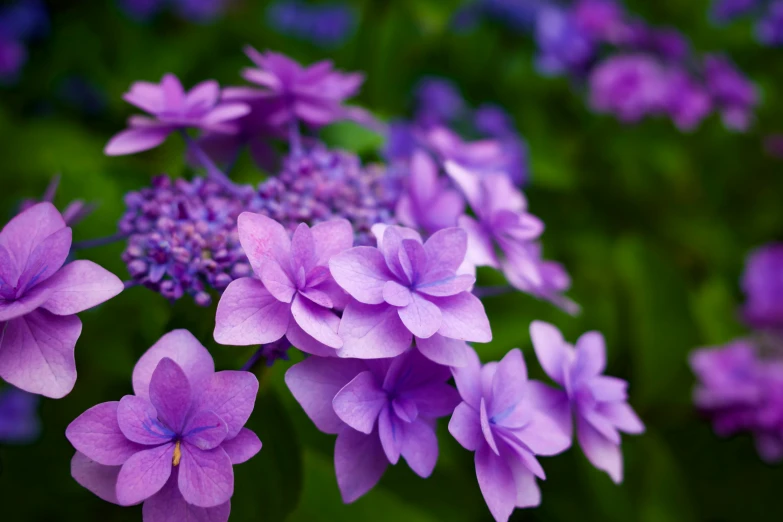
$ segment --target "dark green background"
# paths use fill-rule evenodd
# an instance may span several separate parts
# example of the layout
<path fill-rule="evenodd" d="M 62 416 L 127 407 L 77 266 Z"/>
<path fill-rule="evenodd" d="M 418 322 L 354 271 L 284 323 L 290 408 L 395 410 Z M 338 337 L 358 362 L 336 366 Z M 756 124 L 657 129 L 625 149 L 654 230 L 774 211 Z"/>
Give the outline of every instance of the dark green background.
<path fill-rule="evenodd" d="M 111 2 L 52 2 L 52 33 L 33 48 L 20 84 L 0 91 L 0 213 L 10 217 L 22 198 L 41 195 L 52 173 L 63 173 L 57 203 L 62 207 L 74 197 L 101 203 L 97 212 L 74 230 L 76 241 L 111 234 L 123 210 L 123 193 L 144 186 L 155 173 L 187 174 L 181 162 L 182 146 L 173 138 L 156 151 L 128 157 L 106 158 L 101 149 L 133 110 L 119 98 L 134 80 L 157 80 L 164 72 L 176 72 L 187 86 L 211 77 L 225 85 L 240 83 L 239 70 L 250 63 L 240 51 L 245 44 L 282 51 L 306 62 L 331 56 L 341 68 L 364 71 L 368 78 L 358 102 L 385 117 L 409 114 L 411 89 L 423 74 L 453 77 L 471 103 L 496 102 L 510 111 L 531 149 L 533 180 L 527 191 L 532 211 L 547 223 L 544 241 L 547 256 L 565 263 L 573 278 L 572 296 L 584 309 L 576 319 L 520 293 L 486 300 L 495 341 L 478 349 L 484 360 L 499 359 L 510 347 L 523 347 L 533 376 L 542 376 L 531 349 L 527 326 L 534 318 L 554 322 L 572 342 L 582 332 L 594 328 L 607 335 L 610 373 L 630 380 L 631 402 L 649 428 L 645 436 L 625 438 L 626 480 L 620 488 L 590 466 L 578 449 L 542 461 L 548 475 L 540 509 L 515 512 L 513 520 L 629 522 L 730 521 L 781 520 L 783 470 L 761 463 L 748 436 L 721 441 L 691 408 L 692 377 L 685 358 L 694 347 L 725 342 L 745 332 L 735 315 L 742 298 L 737 283 L 748 250 L 782 235 L 783 213 L 780 164 L 763 154 L 762 136 L 777 129 L 783 112 L 777 94 L 783 79 L 783 51 L 763 48 L 752 39 L 749 23 L 718 30 L 707 22 L 707 0 L 634 0 L 628 8 L 653 23 L 684 29 L 699 50 L 725 50 L 761 86 L 764 103 L 753 131 L 743 135 L 728 133 L 714 116 L 691 134 L 682 134 L 664 119 L 629 127 L 590 112 L 566 79 L 543 79 L 534 72 L 530 40 L 488 24 L 467 35 L 453 35 L 446 23 L 458 2 L 451 0 L 355 1 L 362 18 L 357 34 L 345 47 L 331 53 L 275 34 L 264 22 L 263 2 L 244 1 L 217 23 L 200 27 L 165 15 L 146 25 L 128 21 Z M 250 462 L 238 467 L 231 521 L 291 521 L 466 522 L 490 520 L 476 483 L 471 454 L 461 449 L 441 425 L 441 455 L 434 475 L 424 482 L 402 464 L 390 469 L 375 490 L 351 506 L 341 505 L 332 468 L 333 438 L 316 431 L 284 388 L 282 363 L 261 374 L 261 391 L 250 425 L 264 441 L 264 450 Z M 253 350 L 218 346 L 210 339 L 215 308 L 199 309 L 187 297 L 172 307 L 163 298 L 142 288 L 133 288 L 99 308 L 81 314 L 85 328 L 76 350 L 79 378 L 73 393 L 59 401 L 42 401 L 43 437 L 28 447 L 0 447 L 0 520 L 18 522 L 141 520 L 141 508 L 121 508 L 99 500 L 70 479 L 69 464 L 73 451 L 63 434 L 67 424 L 88 407 L 129 393 L 133 362 L 162 334 L 173 328 L 189 328 L 213 353 L 220 368 L 238 368 Z M 109 107 L 98 116 L 87 116 L 63 103 L 58 94 L 61 80 L 76 73 L 107 91 Z M 79 253 L 126 278 L 120 244 Z M 351 127 L 330 131 L 331 142 L 366 153 L 373 142 Z M 246 180 L 261 179 L 245 157 L 237 175 Z"/>

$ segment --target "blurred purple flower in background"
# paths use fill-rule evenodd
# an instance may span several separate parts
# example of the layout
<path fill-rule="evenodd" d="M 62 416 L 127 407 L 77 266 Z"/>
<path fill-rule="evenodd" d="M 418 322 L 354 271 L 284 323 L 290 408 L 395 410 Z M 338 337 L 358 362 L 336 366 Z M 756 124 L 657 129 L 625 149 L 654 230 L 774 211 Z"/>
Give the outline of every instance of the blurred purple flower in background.
<path fill-rule="evenodd" d="M 753 115 L 752 111 L 759 102 L 759 97 L 754 85 L 746 79 L 728 59 L 722 56 L 710 55 L 705 58 L 705 81 L 707 89 L 714 101 L 716 108 L 720 110 L 725 126 L 732 130 L 743 131 L 747 129 L 751 123 Z"/>
<path fill-rule="evenodd" d="M 33 442 L 39 435 L 41 429 L 38 414 L 39 397 L 13 387 L 6 387 L 0 391 L 0 444 L 24 444 Z"/>
<path fill-rule="evenodd" d="M 772 2 L 768 5 L 767 10 L 763 18 L 759 20 L 756 31 L 759 41 L 768 46 L 778 46 L 783 45 L 783 0 L 777 0 Z"/>
<path fill-rule="evenodd" d="M 745 271 L 742 278 L 742 288 L 746 297 L 746 301 L 742 311 L 743 318 L 750 327 L 757 329 L 768 329 L 783 332 L 783 243 L 771 243 L 759 248 L 751 253 L 746 262 Z"/>
<path fill-rule="evenodd" d="M 357 25 L 357 17 L 355 11 L 348 5 L 343 3 L 311 4 L 297 0 L 279 0 L 266 8 L 267 25 L 272 29 L 280 33 L 321 46 L 329 48 L 338 47 L 347 41 L 354 33 Z"/>
<path fill-rule="evenodd" d="M 0 84 L 11 84 L 17 80 L 21 70 L 27 60 L 28 52 L 25 44 L 31 40 L 43 37 L 49 31 L 49 20 L 45 4 L 39 0 L 19 0 L 0 8 Z"/>
<path fill-rule="evenodd" d="M 714 0 L 711 9 L 711 16 L 716 22 L 721 23 L 730 22 L 737 18 L 752 12 L 759 6 L 760 0 Z"/>
<path fill-rule="evenodd" d="M 147 21 L 167 7 L 171 8 L 180 16 L 195 23 L 204 23 L 212 21 L 225 11 L 233 0 L 118 0 L 121 8 L 129 17 L 139 21 Z"/>

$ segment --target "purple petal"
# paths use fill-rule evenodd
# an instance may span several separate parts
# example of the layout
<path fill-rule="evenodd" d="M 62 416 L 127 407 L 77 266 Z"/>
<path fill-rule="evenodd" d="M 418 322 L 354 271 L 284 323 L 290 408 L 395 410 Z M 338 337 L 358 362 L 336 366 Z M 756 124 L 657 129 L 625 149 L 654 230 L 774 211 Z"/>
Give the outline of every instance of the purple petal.
<path fill-rule="evenodd" d="M 164 487 L 156 494 L 144 502 L 142 513 L 144 522 L 228 522 L 230 511 L 230 501 L 215 507 L 207 508 L 198 507 L 186 502 L 178 486 L 178 473 L 173 473 Z"/>
<path fill-rule="evenodd" d="M 174 443 L 168 443 L 163 445 L 135 453 L 123 464 L 118 476 L 116 491 L 119 504 L 125 506 L 135 505 L 145 500 L 161 490 L 168 480 L 172 470 L 172 463 L 175 445 Z"/>
<path fill-rule="evenodd" d="M 612 422 L 594 409 L 590 408 L 580 408 L 577 414 L 604 437 L 609 440 L 612 444 L 619 445 L 621 441 L 621 438 L 619 433 Z"/>
<path fill-rule="evenodd" d="M 436 464 L 438 456 L 438 443 L 434 427 L 420 419 L 404 425 L 404 432 L 401 450 L 401 454 L 411 468 L 415 473 L 423 478 L 428 478 L 432 473 Z"/>
<path fill-rule="evenodd" d="M 183 444 L 178 483 L 180 491 L 186 502 L 199 507 L 209 508 L 221 505 L 229 501 L 234 492 L 234 478 L 232 465 L 228 454 L 220 447 L 207 451 L 203 451 L 189 444 Z"/>
<path fill-rule="evenodd" d="M 242 117 L 250 113 L 252 109 L 249 105 L 242 103 L 222 103 L 209 112 L 202 120 L 202 127 L 211 130 L 219 132 L 236 132 L 236 126 L 226 125 L 225 123 Z"/>
<path fill-rule="evenodd" d="M 302 329 L 295 320 L 289 322 L 288 329 L 286 333 L 286 337 L 292 346 L 306 353 L 322 357 L 333 357 L 337 354 L 336 350 L 318 341 Z"/>
<path fill-rule="evenodd" d="M 570 359 L 569 352 L 571 349 L 566 343 L 558 329 L 552 325 L 541 321 L 533 321 L 530 326 L 530 333 L 536 355 L 542 367 L 549 377 L 560 385 L 564 385 L 565 381 L 564 371 Z"/>
<path fill-rule="evenodd" d="M 330 347 L 337 349 L 341 348 L 343 344 L 342 340 L 338 335 L 338 328 L 340 324 L 340 320 L 336 314 L 332 311 L 316 304 L 310 300 L 298 295 L 294 299 L 291 308 L 291 312 L 296 323 L 308 334 L 318 341 Z"/>
<path fill-rule="evenodd" d="M 23 316 L 7 321 L 4 325 L 0 345 L 0 376 L 9 383 L 25 391 L 53 398 L 61 398 L 71 392 L 76 380 L 76 372 L 74 356 L 74 349 L 82 327 L 81 322 L 77 316 L 57 316 L 45 310 L 38 309 Z"/>
<path fill-rule="evenodd" d="M 70 250 L 72 239 L 72 232 L 70 228 L 64 228 L 55 232 L 41 241 L 30 254 L 15 286 L 24 292 L 37 285 L 43 283 L 59 270 L 65 262 Z"/>
<path fill-rule="evenodd" d="M 303 267 L 306 273 L 316 265 L 316 259 L 314 239 L 310 228 L 304 223 L 300 223 L 294 232 L 291 244 L 291 260 L 292 266 L 295 271 Z"/>
<path fill-rule="evenodd" d="M 164 425 L 159 421 L 156 409 L 147 399 L 131 395 L 127 395 L 122 398 L 117 409 L 117 420 L 123 435 L 132 442 L 145 445 L 158 445 L 166 443 L 175 437 L 176 433 Z"/>
<path fill-rule="evenodd" d="M 404 307 L 397 310 L 399 317 L 407 329 L 417 337 L 426 339 L 434 335 L 440 329 L 442 322 L 442 316 L 440 310 L 436 304 L 434 304 L 414 291 L 411 295 L 411 303 Z"/>
<path fill-rule="evenodd" d="M 50 296 L 50 291 L 45 284 L 39 285 L 29 291 L 25 292 L 24 296 L 17 300 L 8 302 L 4 301 L 0 301 L 0 323 L 21 317 L 41 307 Z"/>
<path fill-rule="evenodd" d="M 240 243 L 256 274 L 261 274 L 265 259 L 270 258 L 280 260 L 288 258 L 290 250 L 290 239 L 284 228 L 277 222 L 265 216 L 244 211 L 238 218 L 238 232 Z"/>
<path fill-rule="evenodd" d="M 275 297 L 279 301 L 290 304 L 296 292 L 296 286 L 289 276 L 276 260 L 272 259 L 268 259 L 261 268 L 260 274 L 260 278 L 267 291 Z"/>
<path fill-rule="evenodd" d="M 188 380 L 192 387 L 199 388 L 203 380 L 213 374 L 215 370 L 212 357 L 206 348 L 187 330 L 179 329 L 170 332 L 164 335 L 140 358 L 135 367 L 132 376 L 133 388 L 135 395 L 149 400 L 149 387 L 153 373 L 162 359 L 168 358 L 175 362 L 187 376 Z"/>
<path fill-rule="evenodd" d="M 75 481 L 90 491 L 103 500 L 115 504 L 119 504 L 116 494 L 116 485 L 121 466 L 108 466 L 99 464 L 80 452 L 76 452 L 71 461 L 71 474 Z"/>
<path fill-rule="evenodd" d="M 44 308 L 57 315 L 70 315 L 78 313 L 98 305 L 119 294 L 124 288 L 122 281 L 116 276 L 93 262 L 85 260 L 77 260 L 68 264 L 43 283 L 51 292 L 47 301 L 43 304 Z"/>
<path fill-rule="evenodd" d="M 173 130 L 171 127 L 143 127 L 128 129 L 117 134 L 108 142 L 104 149 L 104 155 L 113 156 L 132 154 L 152 149 L 162 144 Z"/>
<path fill-rule="evenodd" d="M 603 403 L 598 405 L 598 411 L 621 431 L 632 434 L 639 434 L 645 431 L 644 425 L 629 404 L 622 402 L 615 402 L 613 403 Z"/>
<path fill-rule="evenodd" d="M 432 382 L 434 383 L 419 387 L 412 391 L 404 392 L 399 397 L 405 399 L 415 404 L 419 414 L 423 417 L 430 418 L 437 418 L 450 415 L 461 401 L 457 390 L 452 386 L 444 382 Z"/>
<path fill-rule="evenodd" d="M 285 374 L 285 381 L 290 391 L 319 430 L 334 434 L 339 433 L 344 424 L 335 413 L 332 406 L 332 400 L 344 386 L 360 373 L 366 370 L 366 365 L 361 360 L 311 357 L 291 367 Z"/>
<path fill-rule="evenodd" d="M 597 468 L 608 473 L 612 480 L 616 483 L 622 482 L 623 471 L 622 466 L 622 455 L 619 446 L 612 443 L 604 437 L 582 418 L 578 416 L 576 424 L 577 426 L 577 436 L 581 447 L 585 455 L 592 464 Z"/>
<path fill-rule="evenodd" d="M 159 363 L 152 376 L 149 387 L 150 401 L 157 411 L 159 419 L 175 433 L 181 433 L 192 402 L 191 387 L 186 374 L 174 361 L 168 358 L 164 358 Z"/>
<path fill-rule="evenodd" d="M 604 337 L 598 332 L 587 332 L 578 339 L 576 345 L 576 358 L 574 364 L 573 373 L 575 380 L 597 376 L 605 371 L 606 363 L 606 351 Z"/>
<path fill-rule="evenodd" d="M 397 464 L 400 456 L 403 440 L 403 435 L 402 422 L 393 413 L 389 407 L 382 409 L 378 418 L 378 426 L 377 430 L 380 441 L 386 457 L 391 464 Z"/>
<path fill-rule="evenodd" d="M 313 288 L 309 288 L 298 293 L 302 296 L 308 299 L 311 303 L 320 307 L 330 309 L 334 307 L 334 304 L 328 292 Z"/>
<path fill-rule="evenodd" d="M 386 266 L 399 280 L 410 280 L 410 276 L 406 275 L 405 270 L 401 264 L 401 253 L 403 241 L 407 239 L 421 243 L 421 237 L 413 230 L 396 226 L 387 226 L 383 229 L 382 236 L 378 242 L 380 250 L 384 258 Z M 373 232 L 382 230 L 375 225 Z"/>
<path fill-rule="evenodd" d="M 115 466 L 121 465 L 129 458 L 144 447 L 129 441 L 121 430 L 118 421 L 118 411 L 119 401 L 98 404 L 83 413 L 68 425 L 65 433 L 66 437 L 78 452 L 82 453 L 88 458 L 102 465 Z"/>
<path fill-rule="evenodd" d="M 520 460 L 511 458 L 506 461 L 513 475 L 516 491 L 516 507 L 523 508 L 536 507 L 540 505 L 541 501 L 541 493 L 536 481 L 536 477 Z"/>
<path fill-rule="evenodd" d="M 455 272 L 463 262 L 467 251 L 468 237 L 465 231 L 459 228 L 453 227 L 435 232 L 424 244 L 428 264 L 427 268 L 427 272 L 441 271 L 448 271 Z"/>
<path fill-rule="evenodd" d="M 252 373 L 244 371 L 221 371 L 210 376 L 196 392 L 196 397 L 194 403 L 194 411 L 206 410 L 215 413 L 227 425 L 226 439 L 232 439 L 238 434 L 249 418 L 253 410 L 258 390 L 258 380 Z"/>
<path fill-rule="evenodd" d="M 522 353 L 519 349 L 513 349 L 506 354 L 502 360 L 498 363 L 492 383 L 492 393 L 490 401 L 488 414 L 496 423 L 502 423 L 501 417 L 507 416 L 510 412 L 514 410 L 523 398 L 527 387 L 527 372 Z"/>
<path fill-rule="evenodd" d="M 466 365 L 451 369 L 458 390 L 463 400 L 478 412 L 482 395 L 481 372 L 481 363 L 477 354 L 470 346 L 468 348 Z"/>
<path fill-rule="evenodd" d="M 475 173 L 467 169 L 451 160 L 447 160 L 444 164 L 445 171 L 462 191 L 474 211 L 478 212 L 484 210 L 483 207 L 482 189 L 479 176 Z"/>
<path fill-rule="evenodd" d="M 353 244 L 353 229 L 350 223 L 344 219 L 334 219 L 329 221 L 319 223 L 312 227 L 311 231 L 315 247 L 316 264 L 319 266 L 328 266 L 330 259 L 336 255 L 351 248 Z"/>
<path fill-rule="evenodd" d="M 458 218 L 458 225 L 467 233 L 468 239 L 468 244 L 465 259 L 475 266 L 489 266 L 495 268 L 500 268 L 500 263 L 495 252 L 493 241 L 491 236 L 483 226 L 473 218 L 465 215 Z"/>
<path fill-rule="evenodd" d="M 352 428 L 366 434 L 370 434 L 373 430 L 377 418 L 381 410 L 387 403 L 387 394 L 378 386 L 372 373 L 367 370 L 359 374 L 339 391 L 332 401 L 333 408 L 338 417 Z"/>
<path fill-rule="evenodd" d="M 571 439 L 573 435 L 573 425 L 571 409 L 567 393 L 564 391 L 553 388 L 543 383 L 534 380 L 528 382 L 527 394 L 534 408 L 547 414 L 556 424 L 561 433 Z"/>
<path fill-rule="evenodd" d="M 240 278 L 229 284 L 218 303 L 214 338 L 219 344 L 238 345 L 266 344 L 280 339 L 286 332 L 290 318 L 290 305 L 279 301 L 267 291 L 260 281 L 250 278 Z"/>
<path fill-rule="evenodd" d="M 210 411 L 199 411 L 189 419 L 183 431 L 183 441 L 201 450 L 210 450 L 215 448 L 220 445 L 226 438 L 228 431 L 228 427 L 221 417 Z"/>
<path fill-rule="evenodd" d="M 193 87 L 184 97 L 184 103 L 188 110 L 192 111 L 208 109 L 216 104 L 220 95 L 220 88 L 218 82 L 214 80 L 208 80 L 200 83 Z"/>
<path fill-rule="evenodd" d="M 410 239 L 403 239 L 401 246 L 398 252 L 400 265 L 409 283 L 416 283 L 422 278 L 427 268 L 427 255 L 422 245 L 418 240 Z"/>
<path fill-rule="evenodd" d="M 421 353 L 428 359 L 438 364 L 453 367 L 461 367 L 467 365 L 472 349 L 463 341 L 444 337 L 438 333 L 428 338 L 416 338 L 416 346 Z"/>
<path fill-rule="evenodd" d="M 388 466 L 388 462 L 376 432 L 367 436 L 346 426 L 339 434 L 335 445 L 334 464 L 338 483 L 342 498 L 345 503 L 352 503 L 373 488 L 378 482 Z"/>
<path fill-rule="evenodd" d="M 499 455 L 499 450 L 494 435 L 492 426 L 489 419 L 485 401 L 483 397 L 480 402 L 479 414 L 480 426 L 485 439 L 489 446 L 495 454 Z"/>
<path fill-rule="evenodd" d="M 371 247 L 355 247 L 331 257 L 329 264 L 332 275 L 337 283 L 354 298 L 365 304 L 378 304 L 383 303 L 383 288 L 386 282 L 395 278 L 387 268 L 384 258 L 380 251 Z"/>
<path fill-rule="evenodd" d="M 229 440 L 225 440 L 221 445 L 223 449 L 228 455 L 231 461 L 232 465 L 242 464 L 257 454 L 262 449 L 262 443 L 256 434 L 252 431 L 246 428 L 242 428 L 236 437 Z"/>
<path fill-rule="evenodd" d="M 462 401 L 455 409 L 448 426 L 450 434 L 466 449 L 470 451 L 476 451 L 485 444 L 485 439 L 482 430 L 479 413 L 466 403 Z"/>
<path fill-rule="evenodd" d="M 6 280 L 7 284 L 16 285 L 18 278 L 26 266 L 35 249 L 48 237 L 66 227 L 65 223 L 59 211 L 49 202 L 43 202 L 35 205 L 20 213 L 9 221 L 0 232 L 0 245 L 5 249 L 7 256 L 3 256 L 3 279 L 9 278 L 13 281 Z"/>
<path fill-rule="evenodd" d="M 418 292 L 432 296 L 452 296 L 472 289 L 476 280 L 475 276 L 465 274 L 457 275 L 452 272 L 437 272 L 428 274 L 426 279 L 415 287 Z"/>
<path fill-rule="evenodd" d="M 517 494 L 515 481 L 511 470 L 501 457 L 495 455 L 488 446 L 484 446 L 475 453 L 475 463 L 477 477 L 482 494 L 489 509 L 496 521 L 501 522 L 506 522 L 515 508 Z"/>
<path fill-rule="evenodd" d="M 413 336 L 400 319 L 395 308 L 386 304 L 380 305 L 367 305 L 351 300 L 344 312 L 339 327 L 338 333 L 343 340 L 343 346 L 337 354 L 341 357 L 351 357 L 369 359 L 395 357 L 410 348 Z"/>
<path fill-rule="evenodd" d="M 412 298 L 410 289 L 393 280 L 386 282 L 383 288 L 383 298 L 386 303 L 398 307 L 404 307 L 411 303 Z"/>
<path fill-rule="evenodd" d="M 535 454 L 549 456 L 561 453 L 570 447 L 571 443 L 571 438 L 570 434 L 563 431 L 561 424 L 557 422 L 546 412 L 533 411 L 530 420 L 524 428 L 512 431 L 519 441 L 520 441 Z"/>
<path fill-rule="evenodd" d="M 627 400 L 627 391 L 628 383 L 621 379 L 609 376 L 600 375 L 589 380 L 588 385 L 590 391 L 596 401 L 604 401 L 608 402 L 623 401 Z"/>
<path fill-rule="evenodd" d="M 438 306 L 441 312 L 443 321 L 438 333 L 446 337 L 472 342 L 489 342 L 492 338 L 492 333 L 486 313 L 480 300 L 468 292 L 464 292 L 453 296 L 438 298 L 432 298 L 434 303 Z"/>
<path fill-rule="evenodd" d="M 404 421 L 409 423 L 415 421 L 418 417 L 419 413 L 417 403 L 409 398 L 398 397 L 393 400 L 391 404 L 395 415 Z"/>

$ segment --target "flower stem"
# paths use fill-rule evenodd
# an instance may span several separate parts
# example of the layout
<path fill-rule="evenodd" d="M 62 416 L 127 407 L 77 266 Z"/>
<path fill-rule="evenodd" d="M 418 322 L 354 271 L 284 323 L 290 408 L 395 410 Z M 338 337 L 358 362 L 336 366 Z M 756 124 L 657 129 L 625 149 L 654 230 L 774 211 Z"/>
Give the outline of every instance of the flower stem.
<path fill-rule="evenodd" d="M 231 192 L 236 192 L 237 188 L 235 184 L 221 171 L 213 161 L 203 150 L 187 133 L 183 128 L 180 132 L 187 146 L 196 156 L 198 160 L 207 170 L 208 176 L 215 181 Z"/>
<path fill-rule="evenodd" d="M 77 250 L 93 248 L 104 246 L 127 238 L 130 234 L 122 233 L 118 233 L 110 236 L 76 242 L 72 243 L 72 249 Z"/>
<path fill-rule="evenodd" d="M 514 288 L 509 285 L 502 285 L 498 286 L 476 287 L 472 290 L 474 295 L 479 298 L 492 297 L 502 295 L 514 291 Z"/>
<path fill-rule="evenodd" d="M 298 120 L 293 117 L 289 125 L 289 142 L 291 155 L 294 156 L 301 154 L 302 150 L 302 144 L 301 137 Z"/>
<path fill-rule="evenodd" d="M 250 358 L 240 369 L 240 371 L 251 371 L 252 369 L 259 361 L 263 356 L 263 345 L 258 348 Z"/>

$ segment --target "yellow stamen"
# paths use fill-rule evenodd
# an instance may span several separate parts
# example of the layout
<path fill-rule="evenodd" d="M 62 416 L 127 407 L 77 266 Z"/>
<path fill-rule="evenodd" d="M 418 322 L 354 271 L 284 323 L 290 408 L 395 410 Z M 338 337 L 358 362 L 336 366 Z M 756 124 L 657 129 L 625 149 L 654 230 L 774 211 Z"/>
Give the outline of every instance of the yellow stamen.
<path fill-rule="evenodd" d="M 182 455 L 181 450 L 180 443 L 181 445 L 180 441 L 176 441 L 173 456 L 173 466 L 177 467 L 180 463 Z"/>

